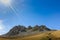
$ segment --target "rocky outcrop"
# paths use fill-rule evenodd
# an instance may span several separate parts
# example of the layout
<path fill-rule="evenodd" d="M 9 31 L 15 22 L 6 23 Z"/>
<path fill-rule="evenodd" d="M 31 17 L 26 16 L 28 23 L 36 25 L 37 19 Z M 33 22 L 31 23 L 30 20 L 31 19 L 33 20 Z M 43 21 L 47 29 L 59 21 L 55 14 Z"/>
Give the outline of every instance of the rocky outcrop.
<path fill-rule="evenodd" d="M 19 26 L 15 26 L 5 35 L 10 36 L 14 36 L 20 34 L 25 35 L 23 34 L 33 33 L 31 32 L 35 33 L 35 30 L 37 33 L 37 31 L 41 32 L 50 31 L 52 30 L 48 28 L 44 25 L 39 26 L 37 25 L 33 27 L 29 26 L 28 27 L 27 29 L 25 26 L 17 25 Z"/>

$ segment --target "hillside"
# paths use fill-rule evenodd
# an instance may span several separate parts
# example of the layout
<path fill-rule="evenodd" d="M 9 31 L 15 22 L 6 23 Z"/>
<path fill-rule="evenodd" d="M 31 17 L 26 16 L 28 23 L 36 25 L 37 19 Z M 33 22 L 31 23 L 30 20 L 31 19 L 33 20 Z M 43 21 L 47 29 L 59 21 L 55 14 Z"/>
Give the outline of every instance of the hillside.
<path fill-rule="evenodd" d="M 29 25 L 27 29 L 25 26 L 17 25 L 19 26 L 15 26 L 4 36 L 23 36 L 27 35 L 34 34 L 41 32 L 52 31 L 52 29 L 48 28 L 44 25 L 39 26 L 37 25 L 33 26 L 35 27 L 30 26 Z"/>
<path fill-rule="evenodd" d="M 60 39 L 60 31 L 54 30 L 53 30 L 49 28 L 44 25 L 39 26 L 37 25 L 33 26 L 35 27 L 29 26 L 26 28 L 25 26 L 17 25 L 19 26 L 14 26 L 9 32 L 1 36 L 0 35 L 0 40 L 51 40 L 52 39 L 53 40 Z M 57 35 L 57 33 L 58 33 L 58 34 Z"/>
<path fill-rule="evenodd" d="M 0 37 L 0 40 L 50 40 L 48 39 L 55 40 L 60 40 L 60 31 L 50 31 L 48 32 L 42 33 L 38 33 L 33 35 L 29 35 L 21 37 Z"/>

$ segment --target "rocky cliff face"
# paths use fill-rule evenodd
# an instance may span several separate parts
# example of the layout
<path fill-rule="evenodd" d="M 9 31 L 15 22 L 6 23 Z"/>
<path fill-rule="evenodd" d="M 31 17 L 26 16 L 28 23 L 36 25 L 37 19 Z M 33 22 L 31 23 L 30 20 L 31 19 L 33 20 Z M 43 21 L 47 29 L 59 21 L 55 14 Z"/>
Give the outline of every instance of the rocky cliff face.
<path fill-rule="evenodd" d="M 26 28 L 23 26 L 22 26 L 18 25 L 20 26 L 15 26 L 6 34 L 10 36 L 13 35 L 11 36 L 19 34 L 21 32 L 26 32 Z"/>
<path fill-rule="evenodd" d="M 33 27 L 29 26 L 28 27 L 27 29 L 25 26 L 17 25 L 19 26 L 15 26 L 5 35 L 10 36 L 14 36 L 20 34 L 22 35 L 32 33 L 33 32 L 34 33 L 38 31 L 41 32 L 50 31 L 52 30 L 48 28 L 44 25 L 39 26 L 37 25 Z"/>

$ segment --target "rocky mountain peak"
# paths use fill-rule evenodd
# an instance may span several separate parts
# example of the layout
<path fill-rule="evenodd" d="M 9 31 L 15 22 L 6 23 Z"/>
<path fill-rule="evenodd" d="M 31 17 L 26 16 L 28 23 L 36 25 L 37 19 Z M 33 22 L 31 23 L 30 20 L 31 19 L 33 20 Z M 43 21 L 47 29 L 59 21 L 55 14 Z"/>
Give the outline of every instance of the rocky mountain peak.
<path fill-rule="evenodd" d="M 46 31 L 50 31 L 52 30 L 48 28 L 44 25 L 40 25 L 42 26 L 35 25 L 34 27 L 30 26 L 29 25 L 27 29 L 25 26 L 17 25 L 19 26 L 15 26 L 6 34 L 10 36 L 13 35 L 11 36 L 16 35 L 17 35 L 25 32 L 27 35 L 28 32 L 32 33 L 30 32 L 40 31 L 38 32 Z"/>

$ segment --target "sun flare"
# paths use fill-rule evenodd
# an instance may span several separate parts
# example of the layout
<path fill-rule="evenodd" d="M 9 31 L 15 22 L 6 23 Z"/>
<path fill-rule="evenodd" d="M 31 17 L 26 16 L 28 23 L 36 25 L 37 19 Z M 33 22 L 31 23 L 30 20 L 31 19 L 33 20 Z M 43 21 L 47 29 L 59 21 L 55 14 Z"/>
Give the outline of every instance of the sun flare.
<path fill-rule="evenodd" d="M 16 10 L 12 5 L 13 0 L 0 0 L 0 3 L 8 7 L 9 8 L 18 16 L 17 12 L 16 11 Z"/>
<path fill-rule="evenodd" d="M 11 2 L 11 0 L 0 0 L 0 2 L 4 4 L 5 5 L 9 5 Z"/>

